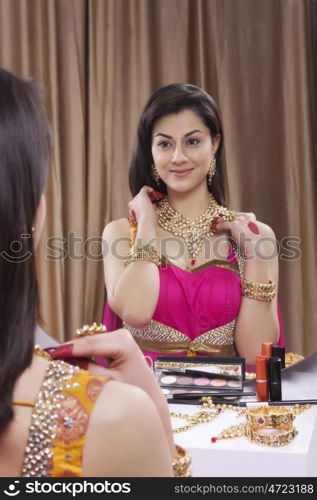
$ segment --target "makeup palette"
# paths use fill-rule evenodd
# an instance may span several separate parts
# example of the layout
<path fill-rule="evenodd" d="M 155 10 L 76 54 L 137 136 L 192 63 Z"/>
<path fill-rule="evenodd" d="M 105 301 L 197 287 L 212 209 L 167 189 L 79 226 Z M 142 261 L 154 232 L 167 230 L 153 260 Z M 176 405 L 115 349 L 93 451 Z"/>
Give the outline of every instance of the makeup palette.
<path fill-rule="evenodd" d="M 169 400 L 170 395 L 192 394 L 196 399 L 199 394 L 204 395 L 224 395 L 236 397 L 243 391 L 243 383 L 245 376 L 245 358 L 220 358 L 202 357 L 198 358 L 180 357 L 158 357 L 154 364 L 154 372 L 163 392 Z"/>

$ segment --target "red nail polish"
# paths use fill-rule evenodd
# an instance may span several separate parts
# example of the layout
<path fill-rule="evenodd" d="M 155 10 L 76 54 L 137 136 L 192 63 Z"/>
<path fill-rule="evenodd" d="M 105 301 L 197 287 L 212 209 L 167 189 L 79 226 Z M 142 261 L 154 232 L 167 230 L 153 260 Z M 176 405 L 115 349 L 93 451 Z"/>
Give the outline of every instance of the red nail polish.
<path fill-rule="evenodd" d="M 251 222 L 249 222 L 248 225 L 248 227 L 253 234 L 258 234 L 256 235 L 260 234 L 260 232 L 257 225 L 255 223 Z"/>
<path fill-rule="evenodd" d="M 69 344 L 65 344 L 55 347 L 45 349 L 46 353 L 47 351 L 53 359 L 57 359 L 64 358 L 72 357 L 73 346 L 73 342 Z"/>
<path fill-rule="evenodd" d="M 218 223 L 219 222 L 221 221 L 221 217 L 217 217 L 213 219 L 211 223 L 210 227 L 212 231 L 217 231 L 217 227 L 216 227 Z"/>

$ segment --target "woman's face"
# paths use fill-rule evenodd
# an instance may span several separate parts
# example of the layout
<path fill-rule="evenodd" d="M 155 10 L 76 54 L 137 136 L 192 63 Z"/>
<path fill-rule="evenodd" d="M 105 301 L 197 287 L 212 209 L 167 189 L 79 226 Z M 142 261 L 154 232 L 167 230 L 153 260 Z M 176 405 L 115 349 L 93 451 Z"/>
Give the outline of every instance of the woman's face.
<path fill-rule="evenodd" d="M 186 109 L 177 113 L 170 114 L 163 117 L 156 122 L 153 130 L 152 141 L 152 154 L 155 166 L 161 179 L 165 182 L 166 186 L 174 191 L 183 192 L 194 189 L 203 183 L 207 186 L 206 181 L 206 177 L 209 169 L 210 163 L 216 152 L 220 141 L 220 135 L 212 139 L 209 129 L 198 115 L 192 110 Z"/>

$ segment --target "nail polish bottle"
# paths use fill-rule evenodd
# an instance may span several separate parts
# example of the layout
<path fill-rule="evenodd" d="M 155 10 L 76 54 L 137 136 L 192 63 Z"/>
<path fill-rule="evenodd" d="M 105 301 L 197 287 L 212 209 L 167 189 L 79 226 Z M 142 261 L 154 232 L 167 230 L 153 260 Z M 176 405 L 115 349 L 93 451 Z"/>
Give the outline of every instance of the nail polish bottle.
<path fill-rule="evenodd" d="M 281 369 L 281 359 L 277 357 L 272 357 L 268 359 L 269 371 L 269 401 L 282 401 L 282 392 Z"/>
<path fill-rule="evenodd" d="M 257 401 L 268 401 L 269 394 L 268 385 L 268 361 L 267 357 L 263 356 L 256 356 L 256 383 Z"/>

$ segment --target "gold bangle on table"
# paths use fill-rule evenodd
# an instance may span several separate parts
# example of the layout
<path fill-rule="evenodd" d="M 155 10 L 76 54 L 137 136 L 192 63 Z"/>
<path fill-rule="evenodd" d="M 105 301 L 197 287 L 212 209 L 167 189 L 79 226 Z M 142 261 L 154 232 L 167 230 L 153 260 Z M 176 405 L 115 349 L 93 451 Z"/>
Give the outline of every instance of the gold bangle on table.
<path fill-rule="evenodd" d="M 241 294 L 246 297 L 257 300 L 269 302 L 273 300 L 276 294 L 275 288 L 275 284 L 270 280 L 268 284 L 256 283 L 243 279 L 241 283 Z"/>
<path fill-rule="evenodd" d="M 237 424 L 228 427 L 217 436 L 213 436 L 210 441 L 214 443 L 222 439 L 232 439 L 246 436 L 252 444 L 259 444 L 273 447 L 286 445 L 290 443 L 298 433 L 298 432 L 293 425 L 283 426 L 277 426 L 273 427 L 269 426 L 257 426 L 250 424 Z"/>
<path fill-rule="evenodd" d="M 296 416 L 292 410 L 292 407 L 274 406 L 263 406 L 259 407 L 251 408 L 246 411 L 246 418 L 248 423 L 260 427 L 277 427 L 281 425 L 288 426 L 293 425 L 294 420 Z"/>
<path fill-rule="evenodd" d="M 298 432 L 293 425 L 287 426 L 264 427 L 260 426 L 254 426 L 251 424 L 247 424 L 246 429 L 246 435 L 250 441 L 255 444 L 260 444 L 274 447 L 287 445 L 294 439 Z"/>
<path fill-rule="evenodd" d="M 235 410 L 238 414 L 246 416 L 246 423 L 242 423 L 229 426 L 216 436 L 212 436 L 210 440 L 213 444 L 222 439 L 233 439 L 247 436 L 251 443 L 275 447 L 286 445 L 291 442 L 298 433 L 294 426 L 294 421 L 295 417 L 311 407 L 308 403 L 304 405 L 295 405 L 287 408 L 282 406 L 268 407 L 263 406 L 258 408 L 243 409 L 239 408 Z M 207 405 L 203 403 L 203 407 Z"/>
<path fill-rule="evenodd" d="M 131 263 L 136 261 L 143 260 L 149 261 L 159 266 L 161 262 L 160 254 L 157 248 L 152 245 L 135 245 L 131 247 L 126 260 L 126 266 Z"/>
<path fill-rule="evenodd" d="M 191 463 L 191 456 L 185 449 L 178 445 L 176 445 L 176 449 L 178 453 L 177 457 L 172 458 L 172 465 L 173 473 L 174 477 L 192 477 L 192 472 L 190 467 Z"/>

